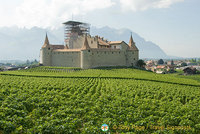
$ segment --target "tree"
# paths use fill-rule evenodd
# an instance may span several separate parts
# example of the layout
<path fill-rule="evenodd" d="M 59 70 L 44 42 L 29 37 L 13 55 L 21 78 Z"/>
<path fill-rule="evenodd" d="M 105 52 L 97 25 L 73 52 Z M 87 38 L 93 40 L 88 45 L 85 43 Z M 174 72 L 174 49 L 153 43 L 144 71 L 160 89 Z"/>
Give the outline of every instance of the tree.
<path fill-rule="evenodd" d="M 139 67 L 144 68 L 144 66 L 147 64 L 142 60 L 138 60 L 136 65 Z"/>
<path fill-rule="evenodd" d="M 163 59 L 159 59 L 161 60 L 158 60 L 158 64 L 163 65 L 161 64 L 165 64 L 164 63 Z"/>
<path fill-rule="evenodd" d="M 197 62 L 197 59 L 196 58 L 194 59 L 189 60 L 190 62 L 195 63 Z"/>
<path fill-rule="evenodd" d="M 174 61 L 172 59 L 171 61 L 171 65 L 174 65 Z"/>
<path fill-rule="evenodd" d="M 183 62 L 182 64 L 181 62 L 181 66 L 187 66 L 187 63 Z"/>

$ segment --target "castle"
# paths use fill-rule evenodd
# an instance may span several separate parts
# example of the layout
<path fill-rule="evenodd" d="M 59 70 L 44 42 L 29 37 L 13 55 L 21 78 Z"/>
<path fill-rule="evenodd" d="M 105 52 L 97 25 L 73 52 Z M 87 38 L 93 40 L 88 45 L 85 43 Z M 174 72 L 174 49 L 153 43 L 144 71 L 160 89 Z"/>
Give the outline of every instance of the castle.
<path fill-rule="evenodd" d="M 137 61 L 138 61 L 139 55 L 139 51 L 135 44 L 131 35 L 130 39 L 129 44 L 128 44 L 123 41 L 108 41 L 98 36 L 92 37 L 89 34 L 89 24 L 80 22 L 73 21 L 69 21 L 65 23 L 62 24 L 65 24 L 65 45 L 53 45 L 49 43 L 48 36 L 46 35 L 45 41 L 40 51 L 40 64 L 44 65 L 45 66 L 50 66 L 73 67 L 79 67 L 84 69 L 100 67 L 106 66 L 135 66 Z"/>

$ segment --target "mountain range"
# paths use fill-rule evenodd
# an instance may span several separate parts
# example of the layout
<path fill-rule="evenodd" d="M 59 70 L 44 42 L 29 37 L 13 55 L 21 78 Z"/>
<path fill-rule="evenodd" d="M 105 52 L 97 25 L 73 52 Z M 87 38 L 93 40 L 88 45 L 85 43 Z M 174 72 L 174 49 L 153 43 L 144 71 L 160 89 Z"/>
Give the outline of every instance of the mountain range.
<path fill-rule="evenodd" d="M 49 28 L 45 29 L 37 27 L 34 27 L 30 29 L 25 28 L 11 27 L 1 27 L 0 30 L 0 60 L 18 60 L 35 59 L 39 59 L 39 52 L 42 45 L 43 45 L 46 33 L 47 32 L 49 39 L 50 43 L 53 44 L 64 44 L 64 29 L 65 28 L 61 27 L 57 29 L 51 29 Z M 99 28 L 95 27 L 91 27 L 90 32 L 91 35 L 93 36 L 97 35 L 104 38 L 109 40 L 110 41 L 114 41 L 123 40 L 128 43 L 130 38 L 131 32 L 133 37 L 133 38 L 136 43 L 136 45 L 139 49 L 139 57 L 140 59 L 145 58 L 162 58 L 166 59 L 167 58 L 171 58 L 157 45 L 149 41 L 145 41 L 145 39 L 141 37 L 136 33 L 135 33 L 129 29 L 117 29 L 111 28 L 106 26 L 106 27 Z"/>

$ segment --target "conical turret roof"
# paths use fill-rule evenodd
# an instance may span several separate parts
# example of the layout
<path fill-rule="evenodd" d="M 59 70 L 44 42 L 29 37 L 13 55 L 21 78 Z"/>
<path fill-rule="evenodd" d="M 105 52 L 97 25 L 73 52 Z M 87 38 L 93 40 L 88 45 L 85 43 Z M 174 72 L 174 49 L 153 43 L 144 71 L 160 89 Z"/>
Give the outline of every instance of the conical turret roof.
<path fill-rule="evenodd" d="M 68 45 L 65 45 L 65 49 L 69 49 Z"/>
<path fill-rule="evenodd" d="M 90 49 L 90 47 L 88 43 L 87 36 L 85 36 L 84 44 L 83 45 L 81 49 Z"/>
<path fill-rule="evenodd" d="M 132 34 L 129 41 L 129 45 L 128 43 L 129 47 L 129 49 L 135 50 L 139 50 L 138 49 L 136 46 L 134 40 L 133 42 Z"/>
<path fill-rule="evenodd" d="M 46 32 L 45 42 L 44 40 L 44 45 L 41 47 L 44 48 L 46 47 L 49 46 L 49 42 L 48 37 Z"/>

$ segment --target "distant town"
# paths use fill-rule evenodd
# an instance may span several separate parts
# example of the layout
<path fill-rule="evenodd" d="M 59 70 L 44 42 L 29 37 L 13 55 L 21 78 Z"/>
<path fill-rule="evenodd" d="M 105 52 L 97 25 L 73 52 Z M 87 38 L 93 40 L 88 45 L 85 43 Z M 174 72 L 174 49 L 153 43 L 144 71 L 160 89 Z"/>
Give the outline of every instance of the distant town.
<path fill-rule="evenodd" d="M 194 74 L 199 74 L 200 70 L 200 59 L 196 59 L 196 58 L 194 59 L 177 60 L 165 60 L 161 59 L 157 60 L 144 60 L 145 64 L 144 68 L 147 70 L 157 73 L 164 74 L 171 73 L 175 73 L 179 72 L 181 75 L 182 73 L 187 75 Z"/>
<path fill-rule="evenodd" d="M 178 73 L 186 75 L 200 74 L 200 58 L 196 58 L 194 59 L 184 59 L 174 60 L 156 59 L 145 59 L 141 60 L 145 63 L 140 67 L 146 70 L 161 74 Z M 27 60 L 23 62 L 15 62 L 13 61 L 9 63 L 9 61 L 5 63 L 6 62 L 2 63 L 0 61 L 0 71 L 6 71 L 19 70 L 31 68 L 39 66 L 39 61 L 35 59 L 36 60 Z"/>
<path fill-rule="evenodd" d="M 0 61 L 0 71 L 8 71 L 17 70 L 26 69 L 39 66 L 39 60 L 38 62 L 35 58 L 35 60 L 31 61 L 32 60 L 20 61 L 21 62 L 13 60 L 9 62 L 10 61 L 5 61 L 1 63 Z"/>

